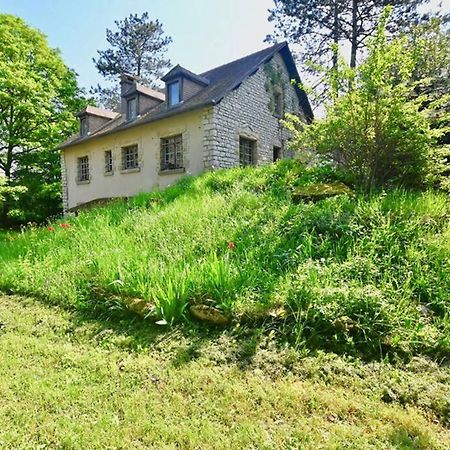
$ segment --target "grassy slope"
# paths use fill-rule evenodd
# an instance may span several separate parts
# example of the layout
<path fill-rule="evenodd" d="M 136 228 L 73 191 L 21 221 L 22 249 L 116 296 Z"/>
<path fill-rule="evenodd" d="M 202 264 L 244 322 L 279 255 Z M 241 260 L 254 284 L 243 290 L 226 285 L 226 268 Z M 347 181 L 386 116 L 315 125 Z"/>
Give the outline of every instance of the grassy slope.
<path fill-rule="evenodd" d="M 0 448 L 31 449 L 46 448 L 91 449 L 120 448 L 126 449 L 169 448 L 233 449 L 342 448 L 362 449 L 379 448 L 428 449 L 445 448 L 450 439 L 443 415 L 449 404 L 450 372 L 423 358 L 416 358 L 403 369 L 383 363 L 364 364 L 327 355 L 298 359 L 293 352 L 273 349 L 273 343 L 268 336 L 238 341 L 232 332 L 188 335 L 184 328 L 174 328 L 169 335 L 143 322 L 92 320 L 80 314 L 17 297 L 0 297 Z"/>
<path fill-rule="evenodd" d="M 11 235 L 0 242 L 0 288 L 8 292 L 35 295 L 57 303 L 83 309 L 118 307 L 115 295 L 143 298 L 157 304 L 160 315 L 170 323 L 188 316 L 186 306 L 191 301 L 208 301 L 244 320 L 271 316 L 278 335 L 304 349 L 321 348 L 379 357 L 388 354 L 428 354 L 437 357 L 448 356 L 450 349 L 450 225 L 450 202 L 445 196 L 435 193 L 410 193 L 399 190 L 367 197 L 337 197 L 314 203 L 292 204 L 291 193 L 298 185 L 334 180 L 338 176 L 326 169 L 306 170 L 294 162 L 284 162 L 278 165 L 256 169 L 238 169 L 206 174 L 196 178 L 187 178 L 164 192 L 141 195 L 127 203 L 119 202 L 81 214 L 69 221 L 70 228 L 31 229 L 16 237 Z M 227 248 L 232 241 L 236 248 Z"/>

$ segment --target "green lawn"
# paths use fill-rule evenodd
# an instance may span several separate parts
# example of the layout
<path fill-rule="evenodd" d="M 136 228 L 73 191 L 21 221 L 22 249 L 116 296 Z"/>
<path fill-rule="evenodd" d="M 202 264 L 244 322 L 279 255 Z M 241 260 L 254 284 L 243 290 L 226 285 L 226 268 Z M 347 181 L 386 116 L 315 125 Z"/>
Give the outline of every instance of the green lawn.
<path fill-rule="evenodd" d="M 292 350 L 277 348 L 271 336 L 237 330 L 200 332 L 186 327 L 173 329 L 168 333 L 142 322 L 129 319 L 102 321 L 28 299 L 0 296 L 0 448 L 27 449 L 229 449 L 349 448 L 354 449 L 387 448 L 418 449 L 449 448 L 450 372 L 425 358 L 416 358 L 402 368 L 382 363 L 365 363 L 324 354 L 303 358 Z"/>
<path fill-rule="evenodd" d="M 329 185 L 346 177 L 326 167 L 309 169 L 294 161 L 284 161 L 267 167 L 225 170 L 185 178 L 165 191 L 142 194 L 128 201 L 118 201 L 42 227 L 29 227 L 22 233 L 0 236 L 0 289 L 5 292 L 36 297 L 83 311 L 126 309 L 136 297 L 154 306 L 154 322 L 162 319 L 171 324 L 191 323 L 190 304 L 195 303 L 213 305 L 233 317 L 234 323 L 265 322 L 281 339 L 306 352 L 319 349 L 369 358 L 408 358 L 425 354 L 438 360 L 450 356 L 450 201 L 444 193 L 395 190 L 364 195 L 359 193 L 309 201 L 315 184 Z"/>

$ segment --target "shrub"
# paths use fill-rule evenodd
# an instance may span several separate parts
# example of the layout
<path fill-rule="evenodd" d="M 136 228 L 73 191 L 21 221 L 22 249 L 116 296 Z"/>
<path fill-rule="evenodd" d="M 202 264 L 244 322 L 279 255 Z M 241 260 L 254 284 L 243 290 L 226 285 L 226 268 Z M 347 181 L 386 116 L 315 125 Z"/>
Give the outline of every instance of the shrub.
<path fill-rule="evenodd" d="M 307 127 L 297 118 L 290 116 L 284 124 L 295 133 L 294 149 L 312 149 L 320 155 L 352 173 L 363 190 L 369 191 L 375 187 L 390 185 L 421 186 L 425 184 L 428 174 L 443 173 L 443 168 L 435 166 L 445 164 L 443 157 L 438 155 L 433 146 L 438 136 L 445 132 L 444 128 L 432 129 L 429 118 L 440 99 L 436 101 L 426 94 L 417 95 L 416 88 L 419 82 L 412 82 L 416 62 L 421 60 L 404 36 L 388 42 L 385 31 L 389 10 L 387 10 L 374 37 L 369 41 L 367 58 L 357 69 L 350 69 L 341 58 L 336 67 L 329 71 L 327 79 L 330 96 L 326 109 L 326 118 L 317 120 Z"/>

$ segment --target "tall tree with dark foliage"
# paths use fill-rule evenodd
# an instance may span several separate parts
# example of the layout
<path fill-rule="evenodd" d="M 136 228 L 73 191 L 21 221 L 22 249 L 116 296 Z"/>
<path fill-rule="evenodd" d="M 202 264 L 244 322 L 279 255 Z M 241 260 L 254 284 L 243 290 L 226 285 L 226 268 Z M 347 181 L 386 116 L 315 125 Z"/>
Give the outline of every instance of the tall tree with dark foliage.
<path fill-rule="evenodd" d="M 109 109 L 116 109 L 120 104 L 119 89 L 117 83 L 120 74 L 125 73 L 136 76 L 144 83 L 150 85 L 161 76 L 164 70 L 169 67 L 170 62 L 165 55 L 168 46 L 172 41 L 170 37 L 164 35 L 162 24 L 157 20 L 153 21 L 149 18 L 149 14 L 145 12 L 140 16 L 133 14 L 123 20 L 115 21 L 116 30 L 106 29 L 106 40 L 110 46 L 108 49 L 98 51 L 99 59 L 93 59 L 95 65 L 100 74 L 108 81 L 114 83 L 112 87 L 102 87 L 98 85 L 91 89 L 91 93 L 95 95 L 99 105 Z"/>
<path fill-rule="evenodd" d="M 302 45 L 302 52 L 299 56 L 302 61 L 323 65 L 336 64 L 336 55 L 331 44 L 346 43 L 350 46 L 350 66 L 354 68 L 357 64 L 358 55 L 365 45 L 366 39 L 374 34 L 381 11 L 388 4 L 394 6 L 394 11 L 390 19 L 390 31 L 395 31 L 410 24 L 419 22 L 421 17 L 417 9 L 420 4 L 427 3 L 429 0 L 274 0 L 274 8 L 270 10 L 269 21 L 275 22 L 276 29 L 275 34 L 267 37 L 270 42 L 281 38 L 293 43 L 298 43 Z"/>

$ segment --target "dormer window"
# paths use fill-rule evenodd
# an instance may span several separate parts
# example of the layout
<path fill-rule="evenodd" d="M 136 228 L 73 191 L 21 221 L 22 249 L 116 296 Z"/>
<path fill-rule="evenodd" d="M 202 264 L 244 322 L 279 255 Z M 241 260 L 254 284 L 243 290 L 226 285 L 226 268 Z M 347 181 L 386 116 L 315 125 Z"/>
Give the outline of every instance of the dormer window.
<path fill-rule="evenodd" d="M 80 135 L 83 136 L 87 136 L 89 130 L 88 123 L 88 119 L 87 117 L 83 117 L 80 121 Z"/>
<path fill-rule="evenodd" d="M 137 117 L 137 99 L 135 96 L 127 101 L 127 119 L 128 121 L 133 120 Z"/>
<path fill-rule="evenodd" d="M 175 81 L 175 82 L 168 84 L 167 88 L 168 90 L 168 104 L 169 106 L 173 106 L 179 103 L 180 103 L 181 99 L 180 94 L 180 83 L 179 81 Z"/>

